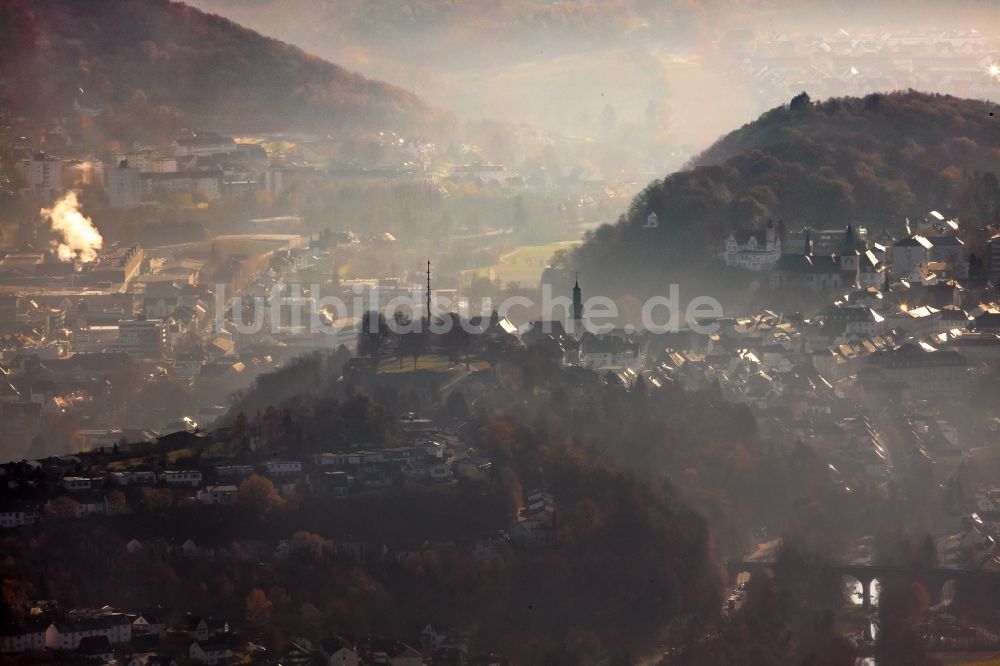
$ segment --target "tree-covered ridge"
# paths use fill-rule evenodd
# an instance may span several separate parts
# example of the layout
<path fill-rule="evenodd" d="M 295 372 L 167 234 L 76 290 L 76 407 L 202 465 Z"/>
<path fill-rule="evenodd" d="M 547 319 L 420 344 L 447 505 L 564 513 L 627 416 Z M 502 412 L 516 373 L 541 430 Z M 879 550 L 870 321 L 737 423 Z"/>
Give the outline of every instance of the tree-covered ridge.
<path fill-rule="evenodd" d="M 567 261 L 575 269 L 586 271 L 589 281 L 614 292 L 634 292 L 630 285 L 675 280 L 689 267 L 718 252 L 724 239 L 735 229 L 760 226 L 768 219 L 783 220 L 789 229 L 804 227 L 829 228 L 852 224 L 902 233 L 904 218 L 914 219 L 936 208 L 958 216 L 967 231 L 998 220 L 1000 196 L 993 173 L 1000 162 L 1000 139 L 995 106 L 990 103 L 912 92 L 839 98 L 815 104 L 803 94 L 722 139 L 695 160 L 692 167 L 651 183 L 639 194 L 617 224 L 601 226 Z M 658 227 L 646 226 L 649 213 L 657 214 Z"/>
<path fill-rule="evenodd" d="M 102 104 L 108 117 L 146 109 L 149 121 L 172 125 L 180 115 L 222 130 L 285 130 L 328 131 L 340 129 L 393 129 L 418 127 L 435 117 L 420 100 L 407 91 L 362 77 L 277 40 L 267 38 L 223 18 L 171 1 L 100 0 L 93 2 L 12 0 L 0 8 L 0 70 L 6 80 L 9 102 L 22 113 L 70 109 L 75 99 L 85 98 L 84 104 Z"/>
<path fill-rule="evenodd" d="M 949 161 L 962 157 L 976 161 L 997 158 L 998 142 L 995 106 L 986 102 L 910 91 L 869 95 L 863 98 L 844 97 L 814 103 L 807 94 L 796 96 L 789 105 L 772 109 L 753 122 L 727 134 L 693 160 L 695 166 L 720 164 L 743 152 L 754 148 L 775 150 L 776 157 L 780 152 L 778 146 L 806 138 L 818 141 L 844 143 L 843 148 L 852 148 L 865 153 L 882 152 L 893 158 L 917 145 L 928 149 L 932 147 L 945 148 L 952 142 L 965 138 L 974 142 L 978 149 L 967 155 L 910 153 L 919 163 Z"/>

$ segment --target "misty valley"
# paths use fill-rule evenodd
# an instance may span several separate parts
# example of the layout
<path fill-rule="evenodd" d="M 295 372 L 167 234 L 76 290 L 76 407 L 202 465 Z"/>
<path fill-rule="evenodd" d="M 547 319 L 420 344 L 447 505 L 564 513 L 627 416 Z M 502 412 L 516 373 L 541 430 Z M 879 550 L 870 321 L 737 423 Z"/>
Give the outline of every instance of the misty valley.
<path fill-rule="evenodd" d="M 952 2 L 540 0 L 0 0 L 0 665 L 653 666 L 986 666 L 1000 661 L 1000 4 L 970 0 Z"/>

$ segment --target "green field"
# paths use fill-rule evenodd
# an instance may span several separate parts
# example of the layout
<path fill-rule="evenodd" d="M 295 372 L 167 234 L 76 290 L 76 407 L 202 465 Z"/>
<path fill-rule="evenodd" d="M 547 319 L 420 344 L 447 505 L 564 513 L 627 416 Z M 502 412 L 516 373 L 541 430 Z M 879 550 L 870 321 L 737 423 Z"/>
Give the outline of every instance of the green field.
<path fill-rule="evenodd" d="M 499 279 L 502 283 L 507 284 L 515 282 L 525 286 L 535 286 L 539 283 L 541 276 L 553 254 L 560 249 L 570 249 L 579 245 L 581 240 L 555 242 L 539 245 L 523 245 L 501 256 L 498 262 L 493 265 L 465 271 L 463 276 L 470 280 L 472 276 L 485 277 L 492 280 Z"/>

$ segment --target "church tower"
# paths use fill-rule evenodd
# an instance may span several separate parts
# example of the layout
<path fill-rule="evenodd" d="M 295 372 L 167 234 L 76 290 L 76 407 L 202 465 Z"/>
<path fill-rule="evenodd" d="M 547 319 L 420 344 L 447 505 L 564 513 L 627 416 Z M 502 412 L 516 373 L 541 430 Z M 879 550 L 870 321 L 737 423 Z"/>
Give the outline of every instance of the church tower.
<path fill-rule="evenodd" d="M 577 276 L 572 292 L 572 314 L 574 331 L 579 325 L 582 331 L 583 308 L 582 295 Z"/>
<path fill-rule="evenodd" d="M 859 254 L 858 247 L 858 240 L 856 234 L 851 225 L 848 225 L 846 231 L 840 257 L 841 265 L 842 270 L 856 273 L 858 269 Z"/>

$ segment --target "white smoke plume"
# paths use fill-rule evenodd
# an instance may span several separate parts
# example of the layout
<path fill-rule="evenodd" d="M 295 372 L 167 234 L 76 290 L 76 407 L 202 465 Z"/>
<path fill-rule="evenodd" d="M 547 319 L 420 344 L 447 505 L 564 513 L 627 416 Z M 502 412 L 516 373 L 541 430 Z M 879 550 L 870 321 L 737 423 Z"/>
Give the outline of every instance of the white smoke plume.
<path fill-rule="evenodd" d="M 70 261 L 76 258 L 85 263 L 94 261 L 103 245 L 103 238 L 90 219 L 81 212 L 76 193 L 70 190 L 54 204 L 51 209 L 45 208 L 41 210 L 41 215 L 49 220 L 52 228 L 62 239 L 57 248 L 58 257 L 63 261 Z"/>

